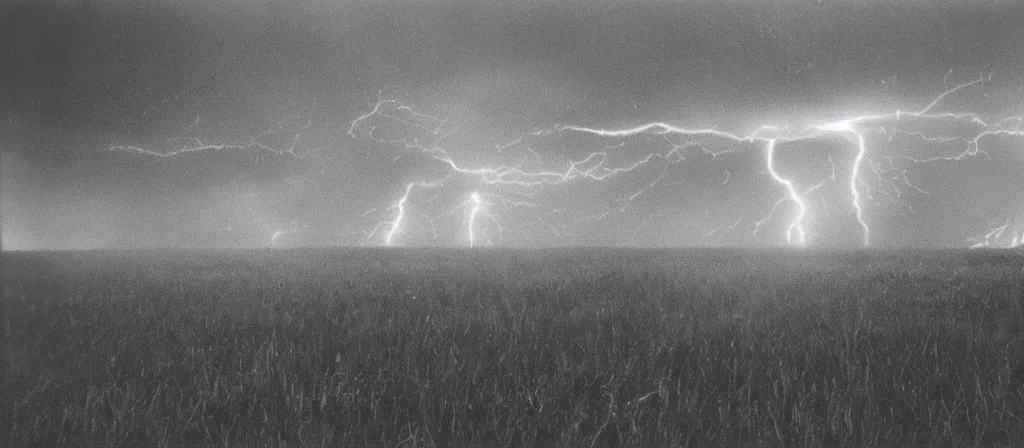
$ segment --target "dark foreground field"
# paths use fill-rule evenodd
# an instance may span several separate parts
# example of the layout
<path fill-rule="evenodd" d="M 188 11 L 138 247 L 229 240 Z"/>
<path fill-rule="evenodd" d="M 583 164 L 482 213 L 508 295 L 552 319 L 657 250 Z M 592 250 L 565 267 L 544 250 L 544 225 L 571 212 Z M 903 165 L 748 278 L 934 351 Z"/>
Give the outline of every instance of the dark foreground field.
<path fill-rule="evenodd" d="M 1 442 L 9 446 L 539 446 L 1024 446 L 1024 255 L 992 252 L 844 253 L 705 251 L 576 250 L 476 252 L 448 250 L 350 250 L 231 252 L 3 253 L 3 296 L 6 308 Z"/>

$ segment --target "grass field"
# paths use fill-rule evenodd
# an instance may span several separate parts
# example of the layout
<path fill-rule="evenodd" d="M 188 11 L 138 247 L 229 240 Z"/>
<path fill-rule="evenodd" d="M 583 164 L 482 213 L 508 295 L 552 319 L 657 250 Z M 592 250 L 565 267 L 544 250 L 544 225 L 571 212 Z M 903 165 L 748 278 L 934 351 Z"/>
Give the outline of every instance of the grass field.
<path fill-rule="evenodd" d="M 6 446 L 310 446 L 567 446 L 1024 446 L 1024 254 L 1003 252 L 791 252 L 577 249 L 510 251 L 327 249 L 294 251 L 3 253 L 4 357 L 2 440 Z"/>

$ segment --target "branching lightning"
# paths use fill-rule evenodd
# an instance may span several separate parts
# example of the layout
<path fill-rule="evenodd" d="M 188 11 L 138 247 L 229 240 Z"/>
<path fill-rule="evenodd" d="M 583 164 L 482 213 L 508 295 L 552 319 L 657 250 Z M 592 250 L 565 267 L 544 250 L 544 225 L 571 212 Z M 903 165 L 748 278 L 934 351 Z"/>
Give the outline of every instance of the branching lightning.
<path fill-rule="evenodd" d="M 524 155 L 517 163 L 476 165 L 460 161 L 443 147 L 453 132 L 444 132 L 446 121 L 414 110 L 397 100 L 379 100 L 368 113 L 356 118 L 349 126 L 348 134 L 354 138 L 361 134 L 380 143 L 397 143 L 445 165 L 450 174 L 475 179 L 468 181 L 492 188 L 495 195 L 528 198 L 536 197 L 552 189 L 586 181 L 599 182 L 639 171 L 654 164 L 659 166 L 653 180 L 631 182 L 639 188 L 616 199 L 619 204 L 589 217 L 598 221 L 614 213 L 624 213 L 628 204 L 659 184 L 669 173 L 671 166 L 687 161 L 690 148 L 699 148 L 704 155 L 713 157 L 722 154 L 706 149 L 715 141 L 726 141 L 737 147 L 728 153 L 759 143 L 764 145 L 768 178 L 780 188 L 782 195 L 771 207 L 768 215 L 753 223 L 754 235 L 765 224 L 775 219 L 780 205 L 787 201 L 793 205 L 782 236 L 787 244 L 803 245 L 808 243 L 807 219 L 811 210 L 806 196 L 836 179 L 836 167 L 832 155 L 828 155 L 830 175 L 803 189 L 797 186 L 797 180 L 783 175 L 777 170 L 776 155 L 779 144 L 823 139 L 832 136 L 850 139 L 852 155 L 845 169 L 848 174 L 849 215 L 860 229 L 860 245 L 869 247 L 872 235 L 866 202 L 878 194 L 886 194 L 887 188 L 872 183 L 892 184 L 870 155 L 869 136 L 887 137 L 890 142 L 898 136 L 913 138 L 926 143 L 964 143 L 964 149 L 956 155 L 918 158 L 900 155 L 906 162 L 921 164 L 942 161 L 957 161 L 984 153 L 979 144 L 984 137 L 996 136 L 1021 137 L 1023 118 L 1015 116 L 999 119 L 992 124 L 977 113 L 936 112 L 944 102 L 960 91 L 991 81 L 990 74 L 949 88 L 947 72 L 946 89 L 919 110 L 863 115 L 797 126 L 758 125 L 752 132 L 731 132 L 713 128 L 690 129 L 663 122 L 653 122 L 625 128 L 604 128 L 575 125 L 565 125 L 527 133 L 496 147 L 501 155 L 519 147 Z M 527 168 L 528 161 L 537 162 L 542 158 L 526 140 L 563 137 L 568 134 L 587 135 L 613 142 L 579 158 L 565 160 L 562 170 L 557 168 L 558 162 Z M 613 165 L 611 151 L 622 152 L 629 139 L 648 136 L 666 144 L 664 149 L 622 156 L 622 161 Z M 1018 227 L 1007 224 L 988 231 L 975 246 L 992 246 L 996 240 L 1012 246 L 1021 245 Z M 390 138 L 378 136 L 379 129 L 390 125 L 404 126 L 414 132 Z M 742 217 L 704 233 L 708 237 L 734 229 L 742 224 Z M 948 136 L 928 126 L 940 123 L 950 128 L 967 127 L 970 131 Z M 922 194 L 927 193 L 908 179 L 905 170 L 894 177 L 911 190 Z M 891 186 L 895 196 L 904 195 L 900 188 Z M 727 169 L 723 188 L 733 175 Z M 470 245 L 474 244 L 471 220 Z"/>
<path fill-rule="evenodd" d="M 463 132 L 449 120 L 413 108 L 399 99 L 378 97 L 370 110 L 351 121 L 345 134 L 354 141 L 371 142 L 386 150 L 399 149 L 384 158 L 396 162 L 404 157 L 416 157 L 418 170 L 408 182 L 396 183 L 397 199 L 362 213 L 370 230 L 363 232 L 365 243 L 391 245 L 439 243 L 448 234 L 461 233 L 458 244 L 474 247 L 495 244 L 521 244 L 528 238 L 542 235 L 570 243 L 590 238 L 593 225 L 651 227 L 655 221 L 684 220 L 681 213 L 704 217 L 682 230 L 715 245 L 736 237 L 747 244 L 782 243 L 799 246 L 817 244 L 822 227 L 843 221 L 858 229 L 857 242 L 866 247 L 873 243 L 872 221 L 880 207 L 878 198 L 896 201 L 930 194 L 908 175 L 909 167 L 989 156 L 981 144 L 986 137 L 1024 138 L 1024 116 L 988 117 L 976 113 L 944 111 L 950 101 L 973 88 L 983 89 L 991 74 L 950 87 L 948 74 L 943 78 L 946 89 L 918 110 L 859 115 L 784 125 L 760 123 L 745 131 L 684 127 L 661 121 L 619 128 L 590 125 L 560 125 L 520 133 L 504 141 Z M 170 150 L 147 149 L 135 146 L 114 146 L 108 149 L 165 158 L 215 151 L 261 151 L 303 159 L 316 152 L 300 142 L 312 122 L 298 114 L 249 139 L 229 144 L 210 144 L 194 137 L 178 139 Z M 1016 216 L 986 230 L 963 236 L 973 247 L 1024 247 L 1024 216 Z M 650 201 L 666 197 L 696 195 L 701 182 L 708 199 L 692 202 L 693 211 L 651 210 Z M 798 147 L 818 147 L 817 171 L 791 169 L 779 158 Z M 954 154 L 909 155 L 891 148 L 902 143 L 940 149 L 961 145 Z M 734 195 L 755 205 L 727 213 L 718 203 Z M 272 235 L 271 245 L 299 228 L 295 224 Z M 764 188 L 751 186 L 751 175 L 763 180 Z M 840 150 L 821 146 L 841 142 Z M 844 197 L 838 206 L 827 197 Z"/>
<path fill-rule="evenodd" d="M 265 131 L 242 140 L 229 143 L 211 143 L 194 136 L 175 136 L 166 141 L 168 148 L 152 149 L 129 145 L 117 145 L 109 147 L 106 151 L 130 152 L 153 157 L 171 158 L 198 153 L 229 151 L 262 152 L 279 155 L 285 155 L 300 159 L 322 150 L 322 147 L 308 147 L 302 144 L 302 135 L 312 126 L 312 120 L 299 112 L 285 117 L 275 122 Z M 184 130 L 187 132 L 192 131 L 200 121 L 198 116 L 195 121 Z"/>
<path fill-rule="evenodd" d="M 789 198 L 796 205 L 797 210 L 793 218 L 788 227 L 786 234 L 786 242 L 791 243 L 795 242 L 801 245 L 805 244 L 805 232 L 803 226 L 803 219 L 806 214 L 807 208 L 802 197 L 797 192 L 792 181 L 784 178 L 776 171 L 773 165 L 776 140 L 772 139 L 767 142 L 767 169 L 773 179 L 778 183 L 783 185 L 787 191 Z"/>
<path fill-rule="evenodd" d="M 390 208 L 397 210 L 393 221 L 382 224 L 389 229 L 385 232 L 384 245 L 389 246 L 393 245 L 395 238 L 402 230 L 403 222 L 405 218 L 407 205 L 410 197 L 414 190 L 418 188 L 423 189 L 437 187 L 443 183 L 439 181 L 430 181 L 426 182 L 415 182 L 407 184 L 404 193 L 394 206 Z M 368 236 L 374 235 L 378 229 L 376 228 L 370 232 Z"/>
<path fill-rule="evenodd" d="M 1024 247 L 1024 224 L 1012 224 L 1009 221 L 1005 224 L 995 228 L 986 233 L 983 237 L 975 239 L 970 248 L 1011 248 Z"/>

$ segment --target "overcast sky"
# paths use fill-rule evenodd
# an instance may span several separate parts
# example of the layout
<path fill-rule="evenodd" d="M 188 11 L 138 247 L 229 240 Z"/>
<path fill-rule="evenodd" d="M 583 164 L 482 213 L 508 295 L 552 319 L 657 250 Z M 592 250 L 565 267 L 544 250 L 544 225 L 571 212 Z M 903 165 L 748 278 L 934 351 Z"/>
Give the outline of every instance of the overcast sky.
<path fill-rule="evenodd" d="M 68 0 L 59 2 L 8 1 L 0 9 L 3 245 L 5 249 L 60 249 L 150 247 L 249 247 L 317 245 L 601 245 L 680 246 L 758 245 L 967 247 L 988 239 L 991 245 L 1012 245 L 1024 229 L 1024 138 L 1020 134 L 1024 95 L 1024 8 L 1017 1 L 562 1 L 486 2 Z M 761 126 L 802 128 L 863 115 L 922 110 L 948 88 L 984 78 L 943 98 L 929 113 L 948 115 L 858 122 L 854 132 L 765 134 Z M 709 128 L 754 140 L 665 134 L 660 127 L 633 135 L 605 136 L 583 130 L 622 130 L 652 122 L 692 129 Z M 777 137 L 770 166 L 767 137 Z M 858 159 L 858 135 L 864 137 L 865 153 Z"/>

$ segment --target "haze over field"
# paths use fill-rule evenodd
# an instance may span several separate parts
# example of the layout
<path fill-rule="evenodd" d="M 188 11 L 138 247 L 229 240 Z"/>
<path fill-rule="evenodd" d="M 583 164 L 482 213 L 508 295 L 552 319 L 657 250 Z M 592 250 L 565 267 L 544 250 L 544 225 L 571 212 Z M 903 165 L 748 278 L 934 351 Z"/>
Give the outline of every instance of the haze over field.
<path fill-rule="evenodd" d="M 1013 1 L 936 1 L 834 2 L 789 1 L 527 2 L 234 1 L 16 1 L 0 7 L 1 83 L 2 217 L 4 250 L 169 247 L 411 246 L 620 246 L 1015 247 L 1024 244 L 1024 19 L 1024 7 Z"/>

